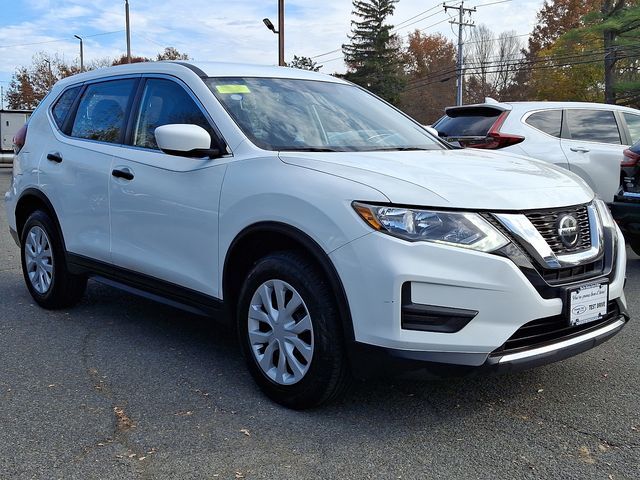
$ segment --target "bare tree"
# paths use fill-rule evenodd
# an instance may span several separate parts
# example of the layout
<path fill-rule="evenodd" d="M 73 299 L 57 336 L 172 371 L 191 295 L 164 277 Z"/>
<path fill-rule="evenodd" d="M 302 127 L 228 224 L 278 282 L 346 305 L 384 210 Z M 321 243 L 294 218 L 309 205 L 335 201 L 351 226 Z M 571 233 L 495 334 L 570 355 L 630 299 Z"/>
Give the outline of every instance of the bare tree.
<path fill-rule="evenodd" d="M 470 38 L 466 45 L 465 66 L 468 78 L 466 92 L 469 102 L 481 102 L 488 96 L 500 98 L 501 94 L 507 92 L 509 87 L 514 81 L 518 71 L 518 64 L 521 57 L 522 44 L 515 31 L 505 31 L 498 36 L 485 25 L 480 25 L 473 30 Z"/>

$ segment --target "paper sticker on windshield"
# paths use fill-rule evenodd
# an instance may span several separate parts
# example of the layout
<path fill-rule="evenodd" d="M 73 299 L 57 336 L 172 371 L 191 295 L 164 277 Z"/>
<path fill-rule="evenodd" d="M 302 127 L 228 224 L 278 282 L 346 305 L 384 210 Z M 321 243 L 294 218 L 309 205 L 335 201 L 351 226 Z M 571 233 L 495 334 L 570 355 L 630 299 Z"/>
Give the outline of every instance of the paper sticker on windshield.
<path fill-rule="evenodd" d="M 249 88 L 245 85 L 239 85 L 232 84 L 228 85 L 216 85 L 216 89 L 218 93 L 225 94 L 234 94 L 251 93 Z"/>

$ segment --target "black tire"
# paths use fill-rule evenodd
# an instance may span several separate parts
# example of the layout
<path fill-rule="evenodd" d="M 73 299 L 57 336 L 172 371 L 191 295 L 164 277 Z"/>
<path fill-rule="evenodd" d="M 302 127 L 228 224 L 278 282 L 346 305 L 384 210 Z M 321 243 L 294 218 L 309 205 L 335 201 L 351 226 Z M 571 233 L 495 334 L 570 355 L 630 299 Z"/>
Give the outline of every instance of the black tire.
<path fill-rule="evenodd" d="M 42 307 L 46 309 L 57 309 L 66 308 L 77 304 L 82 297 L 86 289 L 87 280 L 86 276 L 73 275 L 68 271 L 64 253 L 63 242 L 51 218 L 44 211 L 36 210 L 28 218 L 21 233 L 21 260 L 24 279 L 27 287 L 34 300 Z M 45 232 L 49 242 L 52 260 L 51 282 L 47 290 L 42 293 L 36 290 L 29 277 L 27 266 L 26 252 L 27 238 L 30 232 L 37 226 Z"/>
<path fill-rule="evenodd" d="M 264 393 L 275 402 L 292 409 L 305 409 L 315 407 L 336 399 L 344 393 L 350 378 L 341 321 L 333 292 L 322 272 L 302 255 L 292 252 L 278 252 L 269 255 L 258 261 L 248 275 L 240 292 L 237 315 L 239 342 L 251 375 Z M 313 353 L 306 372 L 300 380 L 290 385 L 283 385 L 269 378 L 260 366 L 251 346 L 249 338 L 249 322 L 248 317 L 252 299 L 258 288 L 270 280 L 284 281 L 295 289 L 302 299 L 310 317 L 313 328 Z"/>
<path fill-rule="evenodd" d="M 633 251 L 636 255 L 640 256 L 640 239 L 636 239 L 629 242 L 629 245 Z"/>

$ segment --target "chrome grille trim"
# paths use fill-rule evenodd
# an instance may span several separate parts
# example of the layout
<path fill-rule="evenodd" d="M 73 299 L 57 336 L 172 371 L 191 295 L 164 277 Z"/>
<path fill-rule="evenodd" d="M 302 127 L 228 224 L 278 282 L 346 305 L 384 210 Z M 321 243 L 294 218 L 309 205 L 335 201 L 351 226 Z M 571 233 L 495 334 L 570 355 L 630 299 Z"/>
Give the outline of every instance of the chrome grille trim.
<path fill-rule="evenodd" d="M 543 267 L 551 269 L 557 269 L 576 266 L 593 260 L 602 254 L 603 238 L 603 231 L 602 224 L 594 204 L 588 204 L 586 208 L 588 219 L 590 244 L 589 248 L 573 253 L 557 254 L 543 235 L 531 221 L 527 214 L 494 214 L 495 218 L 511 233 L 522 247 Z"/>

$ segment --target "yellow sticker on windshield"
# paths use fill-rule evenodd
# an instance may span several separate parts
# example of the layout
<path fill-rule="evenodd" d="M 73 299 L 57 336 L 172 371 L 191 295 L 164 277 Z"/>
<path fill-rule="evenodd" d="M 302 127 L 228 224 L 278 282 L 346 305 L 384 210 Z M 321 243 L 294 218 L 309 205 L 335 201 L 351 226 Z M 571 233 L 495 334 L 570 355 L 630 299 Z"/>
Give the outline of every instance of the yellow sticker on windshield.
<path fill-rule="evenodd" d="M 247 85 L 239 85 L 231 84 L 229 85 L 216 85 L 216 89 L 218 93 L 225 94 L 232 94 L 251 93 Z"/>

